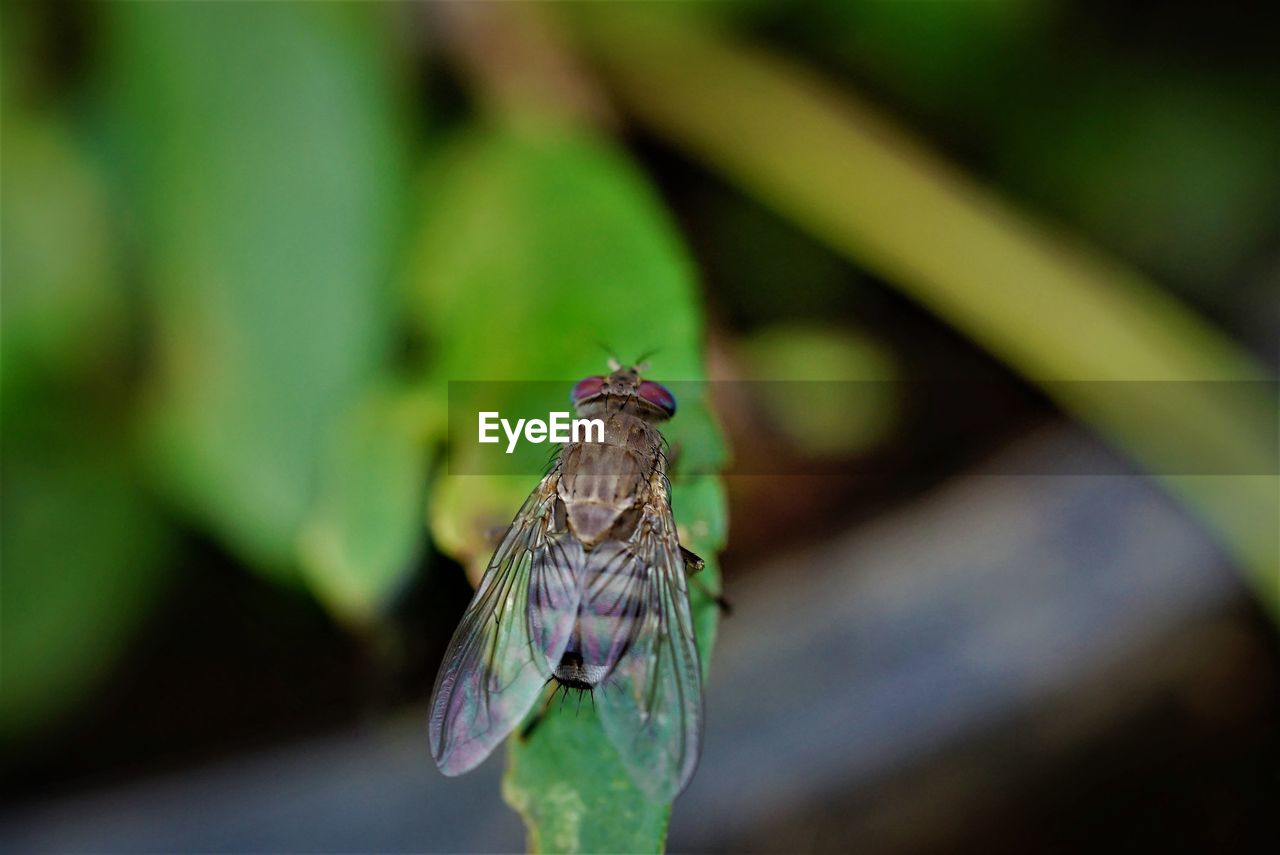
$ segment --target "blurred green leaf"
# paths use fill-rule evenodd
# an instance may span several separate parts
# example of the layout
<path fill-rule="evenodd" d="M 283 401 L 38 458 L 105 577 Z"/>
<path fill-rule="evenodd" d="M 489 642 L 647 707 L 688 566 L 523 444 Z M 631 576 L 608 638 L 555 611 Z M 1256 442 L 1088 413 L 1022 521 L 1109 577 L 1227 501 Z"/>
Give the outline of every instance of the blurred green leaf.
<path fill-rule="evenodd" d="M 59 113 L 15 104 L 6 84 L 0 175 L 0 274 L 4 289 L 0 331 L 3 442 L 0 553 L 3 557 L 3 594 L 0 604 L 0 737 L 10 752 L 21 753 L 39 744 L 109 673 L 158 598 L 166 580 L 162 563 L 169 539 L 167 527 L 136 482 L 127 423 L 127 302 L 102 182 Z M 13 44 L 6 38 L 5 76 L 14 73 Z M 20 70 L 30 84 L 31 68 Z"/>
<path fill-rule="evenodd" d="M 899 401 L 898 368 L 892 356 L 876 340 L 845 330 L 792 324 L 771 326 L 742 341 L 740 349 L 745 375 L 760 382 L 755 389 L 772 425 L 802 451 L 814 455 L 850 455 L 866 451 L 887 436 L 897 418 Z M 815 394 L 810 384 L 821 384 L 822 394 Z"/>
<path fill-rule="evenodd" d="M 0 622 L 0 646 L 3 650 L 0 701 L 0 737 L 20 751 L 19 739 L 50 727 L 106 675 L 157 598 L 165 578 L 162 561 L 169 535 L 133 479 L 126 454 L 115 439 L 104 437 L 104 424 L 85 419 L 83 401 L 48 409 L 28 399 L 20 411 L 6 411 L 4 420 L 3 489 L 4 524 L 0 532 L 0 552 L 3 556 L 3 618 Z"/>
<path fill-rule="evenodd" d="M 388 281 L 401 215 L 401 112 L 392 53 L 386 50 L 390 8 L 373 4 L 196 4 L 122 3 L 103 8 L 111 36 L 113 125 L 143 189 L 138 198 L 147 267 L 145 271 L 158 345 L 151 435 L 162 481 L 187 508 L 257 566 L 281 578 L 295 578 L 298 538 L 317 498 L 319 471 L 333 423 L 361 398 L 387 356 L 394 327 Z"/>
<path fill-rule="evenodd" d="M 0 27 L 0 103 L 5 111 L 7 123 L 12 117 L 12 112 L 30 99 L 33 92 L 40 89 L 47 72 L 41 60 L 41 49 L 48 38 L 48 11 L 35 4 L 25 3 L 8 3 L 3 6 L 3 27 Z"/>
<path fill-rule="evenodd" d="M 4 155 L 0 172 L 0 240 L 5 248 L 0 260 L 0 276 L 4 284 L 4 311 L 0 316 L 2 383 L 7 402 L 20 387 L 44 377 L 84 368 L 100 356 L 105 341 L 120 338 L 125 318 L 124 296 L 117 280 L 118 264 L 112 246 L 108 215 L 101 185 L 65 128 L 56 120 L 7 113 L 0 136 Z"/>
<path fill-rule="evenodd" d="M 1073 414 L 1119 445 L 1201 513 L 1242 567 L 1265 605 L 1280 616 L 1280 557 L 1274 527 L 1280 513 L 1272 424 L 1277 405 L 1273 378 L 1237 345 L 1138 273 L 1049 232 L 937 158 L 872 107 L 787 61 L 658 9 L 633 7 L 604 14 L 583 6 L 580 35 L 613 81 L 621 100 L 649 125 L 839 251 L 897 286 L 1007 362 Z M 1223 464 L 1222 471 L 1254 475 L 1179 475 L 1164 453 L 1171 448 L 1191 449 Z M 1147 396 L 1111 395 L 1101 381 L 1143 381 Z M 1159 388 L 1169 382 L 1187 384 L 1175 407 Z M 1245 396 L 1236 395 L 1242 384 L 1252 384 Z"/>
<path fill-rule="evenodd" d="M 357 626 L 368 624 L 405 582 L 419 553 L 426 534 L 424 508 L 428 464 L 426 443 L 422 433 L 423 418 L 411 398 L 380 390 L 359 403 L 336 424 L 322 465 L 318 506 L 304 530 L 300 545 L 303 571 L 311 587 L 336 615 Z"/>
<path fill-rule="evenodd" d="M 555 380 L 567 383 L 606 370 L 603 343 L 628 362 L 652 350 L 650 375 L 661 380 L 702 380 L 702 322 L 690 264 L 653 191 L 624 157 L 609 145 L 575 132 L 548 129 L 544 132 L 470 131 L 455 142 L 436 164 L 412 282 L 417 317 L 434 350 L 437 389 L 447 380 Z M 534 848 L 559 851 L 657 851 L 663 842 L 670 806 L 649 804 L 631 782 L 592 714 L 567 709 L 549 716 L 527 743 L 510 739 L 510 770 L 503 793 L 526 819 Z M 488 529 L 508 523 L 537 477 L 445 477 L 437 480 L 430 501 L 432 529 L 438 543 L 479 571 L 489 556 Z M 707 584 L 719 584 L 712 557 L 723 541 L 725 509 L 718 479 L 705 475 L 675 488 L 674 511 L 691 547 L 708 558 Z M 667 434 L 692 469 L 714 471 L 726 452 L 699 385 L 694 382 Z M 699 598 L 695 604 L 704 657 L 714 634 L 715 609 Z"/>
<path fill-rule="evenodd" d="M 609 348 L 626 363 L 651 350 L 655 375 L 671 380 L 701 380 L 701 317 L 693 287 L 693 271 L 674 230 L 642 175 L 616 149 L 577 132 L 553 129 L 519 133 L 477 128 L 461 135 L 439 155 L 429 171 L 427 209 L 417 248 L 410 295 L 418 310 L 414 318 L 434 345 L 436 377 L 452 380 L 572 380 L 604 370 Z"/>

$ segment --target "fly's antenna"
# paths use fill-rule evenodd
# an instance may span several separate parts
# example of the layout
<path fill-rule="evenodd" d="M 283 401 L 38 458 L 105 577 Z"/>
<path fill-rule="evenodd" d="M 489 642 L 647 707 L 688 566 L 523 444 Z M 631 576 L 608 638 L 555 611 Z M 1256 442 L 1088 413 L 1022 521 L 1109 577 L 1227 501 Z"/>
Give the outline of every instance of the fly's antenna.
<path fill-rule="evenodd" d="M 633 364 L 637 373 L 643 373 L 648 370 L 649 366 L 647 360 L 659 353 L 658 347 L 645 352 L 636 359 Z"/>
<path fill-rule="evenodd" d="M 617 356 L 616 352 L 611 347 L 604 343 L 597 341 L 597 346 L 601 348 L 606 354 L 608 358 L 608 366 L 611 371 L 616 371 L 621 369 L 621 363 Z"/>

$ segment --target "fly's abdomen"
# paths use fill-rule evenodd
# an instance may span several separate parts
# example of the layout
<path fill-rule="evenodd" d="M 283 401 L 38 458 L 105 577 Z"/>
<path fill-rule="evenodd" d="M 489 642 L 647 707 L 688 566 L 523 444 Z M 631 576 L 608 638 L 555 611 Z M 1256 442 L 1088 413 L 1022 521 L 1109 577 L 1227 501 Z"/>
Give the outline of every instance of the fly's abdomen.
<path fill-rule="evenodd" d="M 573 634 L 555 674 L 557 681 L 575 688 L 591 688 L 603 682 L 645 627 L 646 622 L 656 618 L 656 613 L 647 599 L 649 587 L 645 583 L 645 566 L 635 558 L 629 544 L 607 541 L 588 553 L 583 577 L 584 589 Z"/>

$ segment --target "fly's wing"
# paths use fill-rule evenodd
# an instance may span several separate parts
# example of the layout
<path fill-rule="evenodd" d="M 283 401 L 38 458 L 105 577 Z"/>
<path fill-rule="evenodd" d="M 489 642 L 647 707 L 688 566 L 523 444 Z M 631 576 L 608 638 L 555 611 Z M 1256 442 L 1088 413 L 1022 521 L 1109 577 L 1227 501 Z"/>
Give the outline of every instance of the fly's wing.
<path fill-rule="evenodd" d="M 459 775 L 475 767 L 511 732 L 530 709 L 563 654 L 572 632 L 580 596 L 579 578 L 584 562 L 582 546 L 568 532 L 555 530 L 554 506 L 559 473 L 553 470 L 526 501 L 502 540 L 445 654 L 431 700 L 430 738 L 433 757 L 445 775 Z"/>
<path fill-rule="evenodd" d="M 592 696 L 604 729 L 636 783 L 657 802 L 672 800 L 690 781 L 699 757 L 702 722 L 701 673 L 682 559 L 666 492 L 654 492 L 653 503 L 648 506 L 633 538 L 626 543 L 610 542 L 599 545 L 588 557 L 586 589 L 579 624 L 585 654 L 611 670 Z"/>

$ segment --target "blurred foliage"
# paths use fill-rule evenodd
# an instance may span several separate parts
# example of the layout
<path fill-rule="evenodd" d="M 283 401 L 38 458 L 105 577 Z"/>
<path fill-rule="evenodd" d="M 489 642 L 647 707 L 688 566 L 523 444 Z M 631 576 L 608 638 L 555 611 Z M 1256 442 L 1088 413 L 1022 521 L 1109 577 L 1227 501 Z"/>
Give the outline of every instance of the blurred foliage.
<path fill-rule="evenodd" d="M 1045 41 L 1052 37 L 1051 25 L 1059 13 L 1053 0 L 988 0 L 944 2 L 903 3 L 892 0 L 805 0 L 806 15 L 787 14 L 775 22 L 818 55 L 832 59 L 838 66 L 858 71 L 914 107 L 931 112 L 959 113 L 958 105 L 964 105 L 963 115 L 989 117 L 1001 108 L 1008 108 L 1011 95 L 1026 91 L 1026 72 L 1042 63 Z M 775 3 L 766 10 L 776 19 L 781 17 L 782 7 Z"/>
<path fill-rule="evenodd" d="M 49 723 L 101 678 L 156 598 L 167 526 L 142 484 L 155 483 L 184 514 L 206 525 L 256 569 L 277 580 L 308 583 L 339 618 L 358 624 L 374 620 L 419 561 L 427 443 L 411 397 L 391 401 L 390 361 L 397 332 L 396 297 L 391 281 L 406 208 L 407 125 L 401 67 L 386 8 L 329 5 L 112 4 L 100 9 L 102 74 L 75 98 L 53 101 L 42 61 L 65 33 L 58 15 L 34 6 L 6 7 L 3 235 L 5 650 L 5 733 L 15 736 Z M 75 125 L 59 117 L 70 106 L 80 107 Z"/>
<path fill-rule="evenodd" d="M 1211 62 L 1212 55 L 1175 55 L 1144 35 L 1194 20 L 1210 43 L 1232 15 L 1206 16 L 1185 8 L 1169 9 L 1146 27 L 1133 27 L 1133 9 L 1077 6 L 1044 0 L 978 0 L 903 4 L 893 0 L 807 1 L 804 15 L 775 3 L 756 9 L 756 28 L 780 28 L 793 41 L 897 101 L 917 122 L 958 139 L 962 152 L 981 151 L 977 165 L 1030 202 L 1085 230 L 1105 244 L 1165 278 L 1166 284 L 1212 306 L 1228 306 L 1235 289 L 1222 289 L 1222 279 L 1241 274 L 1241 263 L 1267 244 L 1280 211 L 1280 117 L 1272 106 L 1280 95 L 1280 76 L 1254 73 L 1248 47 L 1226 62 Z M 1103 37 L 1107 23 L 1137 30 L 1119 42 Z M 1258 30 L 1259 56 L 1271 42 Z"/>
<path fill-rule="evenodd" d="M 870 449 L 889 435 L 897 415 L 899 370 L 891 354 L 873 339 L 844 330 L 796 325 L 776 325 L 757 332 L 742 342 L 741 355 L 745 375 L 756 381 L 751 397 L 764 406 L 770 425 L 784 434 L 796 450 L 812 456 L 852 456 Z"/>
<path fill-rule="evenodd" d="M 607 371 L 605 344 L 627 362 L 651 352 L 651 375 L 662 380 L 702 380 L 701 317 L 690 263 L 653 192 L 619 149 L 584 132 L 551 126 L 539 129 L 469 128 L 440 153 L 423 185 L 430 188 L 408 288 L 430 354 L 436 389 L 448 380 L 560 380 L 567 391 L 578 378 Z M 510 770 L 503 789 L 507 800 L 525 816 L 534 848 L 558 851 L 653 851 L 661 848 L 670 806 L 650 804 L 634 785 L 592 715 L 575 709 L 552 711 L 528 742 L 510 739 Z M 456 477 L 437 479 L 429 504 L 435 541 L 467 564 L 476 583 L 492 550 L 489 531 L 507 523 L 535 484 L 532 476 Z M 719 481 L 705 475 L 679 483 L 673 503 L 685 543 L 707 555 L 710 567 L 701 576 L 712 588 L 719 584 L 713 556 L 724 540 L 725 506 Z M 701 472 L 713 471 L 725 455 L 719 432 L 703 398 L 679 398 L 680 412 L 664 431 L 684 465 Z M 714 635 L 715 606 L 699 596 L 694 605 L 704 660 Z M 541 393 L 541 384 L 503 384 L 513 398 Z M 521 412 L 531 404 L 522 398 L 501 405 L 500 412 Z M 680 387 L 702 393 L 700 383 Z"/>
<path fill-rule="evenodd" d="M 73 372 L 92 359 L 105 343 L 122 338 L 125 306 L 118 279 L 120 264 L 112 245 L 104 189 L 65 125 L 52 117 L 19 115 L 6 118 L 3 130 L 4 151 L 0 221 L 3 232 L 4 311 L 2 315 L 3 387 L 6 401 L 43 378 Z"/>
<path fill-rule="evenodd" d="M 369 626 L 386 608 L 395 594 L 405 585 L 425 535 L 422 512 L 429 469 L 428 447 L 435 438 L 423 429 L 434 423 L 420 398 L 403 392 L 375 389 L 337 421 L 321 457 L 317 502 L 300 537 L 300 562 L 308 583 L 334 614 L 356 626 Z"/>
<path fill-rule="evenodd" d="M 0 535 L 4 559 L 4 619 L 0 623 L 0 645 L 4 652 L 3 691 L 0 695 L 0 736 L 14 751 L 26 751 L 25 738 L 39 730 L 48 731 L 104 677 L 130 639 L 133 626 L 150 612 L 166 580 L 167 534 L 153 506 L 134 481 L 118 437 L 105 439 L 86 422 L 82 406 L 72 400 L 36 413 L 39 405 L 27 400 L 19 417 L 7 411 L 3 422 L 4 522 Z"/>
<path fill-rule="evenodd" d="M 296 572 L 298 536 L 314 506 L 327 433 L 385 363 L 394 336 L 391 276 L 402 199 L 404 119 L 387 46 L 386 16 L 376 7 L 317 4 L 142 4 L 108 6 L 111 41 L 112 123 L 136 189 L 157 347 L 151 405 L 156 474 L 178 500 L 261 568 L 282 578 Z"/>
<path fill-rule="evenodd" d="M 1042 228 L 942 161 L 875 109 L 787 61 L 661 10 L 628 8 L 625 14 L 584 13 L 581 30 L 631 109 L 651 126 L 851 259 L 882 276 L 999 357 L 1063 407 L 1121 447 L 1183 497 L 1212 526 L 1268 608 L 1280 614 L 1280 565 L 1274 523 L 1280 517 L 1269 425 L 1278 404 L 1268 371 L 1242 349 L 1137 272 Z M 1171 446 L 1195 449 L 1239 475 L 1188 476 L 1164 454 Z M 1170 381 L 1259 381 L 1248 401 L 1203 383 L 1171 404 L 1159 384 Z M 1147 395 L 1124 398 L 1104 392 L 1107 381 L 1147 381 Z"/>
<path fill-rule="evenodd" d="M 1185 285 L 1185 290 L 1213 305 L 1221 302 L 1222 279 L 1236 275 L 1239 260 L 1257 251 L 1274 232 L 1271 225 L 1280 213 L 1280 118 L 1263 104 L 1280 96 L 1280 91 L 1251 93 L 1227 81 L 1194 79 L 1171 69 L 1153 81 L 1148 70 L 1112 66 L 1092 74 L 1068 100 L 1043 107 L 1009 130 L 1000 171 L 1034 201 L 1044 200 L 1153 271 Z"/>
<path fill-rule="evenodd" d="M 130 641 L 132 628 L 149 614 L 168 581 L 164 565 L 169 538 L 163 519 L 135 477 L 127 411 L 116 399 L 129 364 L 128 302 L 121 286 L 121 262 L 113 236 L 106 190 L 74 129 L 54 111 L 27 105 L 39 83 L 33 56 L 5 33 L 0 178 L 0 277 L 3 281 L 3 311 L 0 315 L 0 412 L 3 521 L 0 525 L 0 553 L 3 557 L 3 617 L 0 621 L 3 690 L 0 694 L 0 738 L 14 752 L 31 753 L 101 681 Z M 16 30 L 31 33 L 32 22 L 18 19 Z"/>

